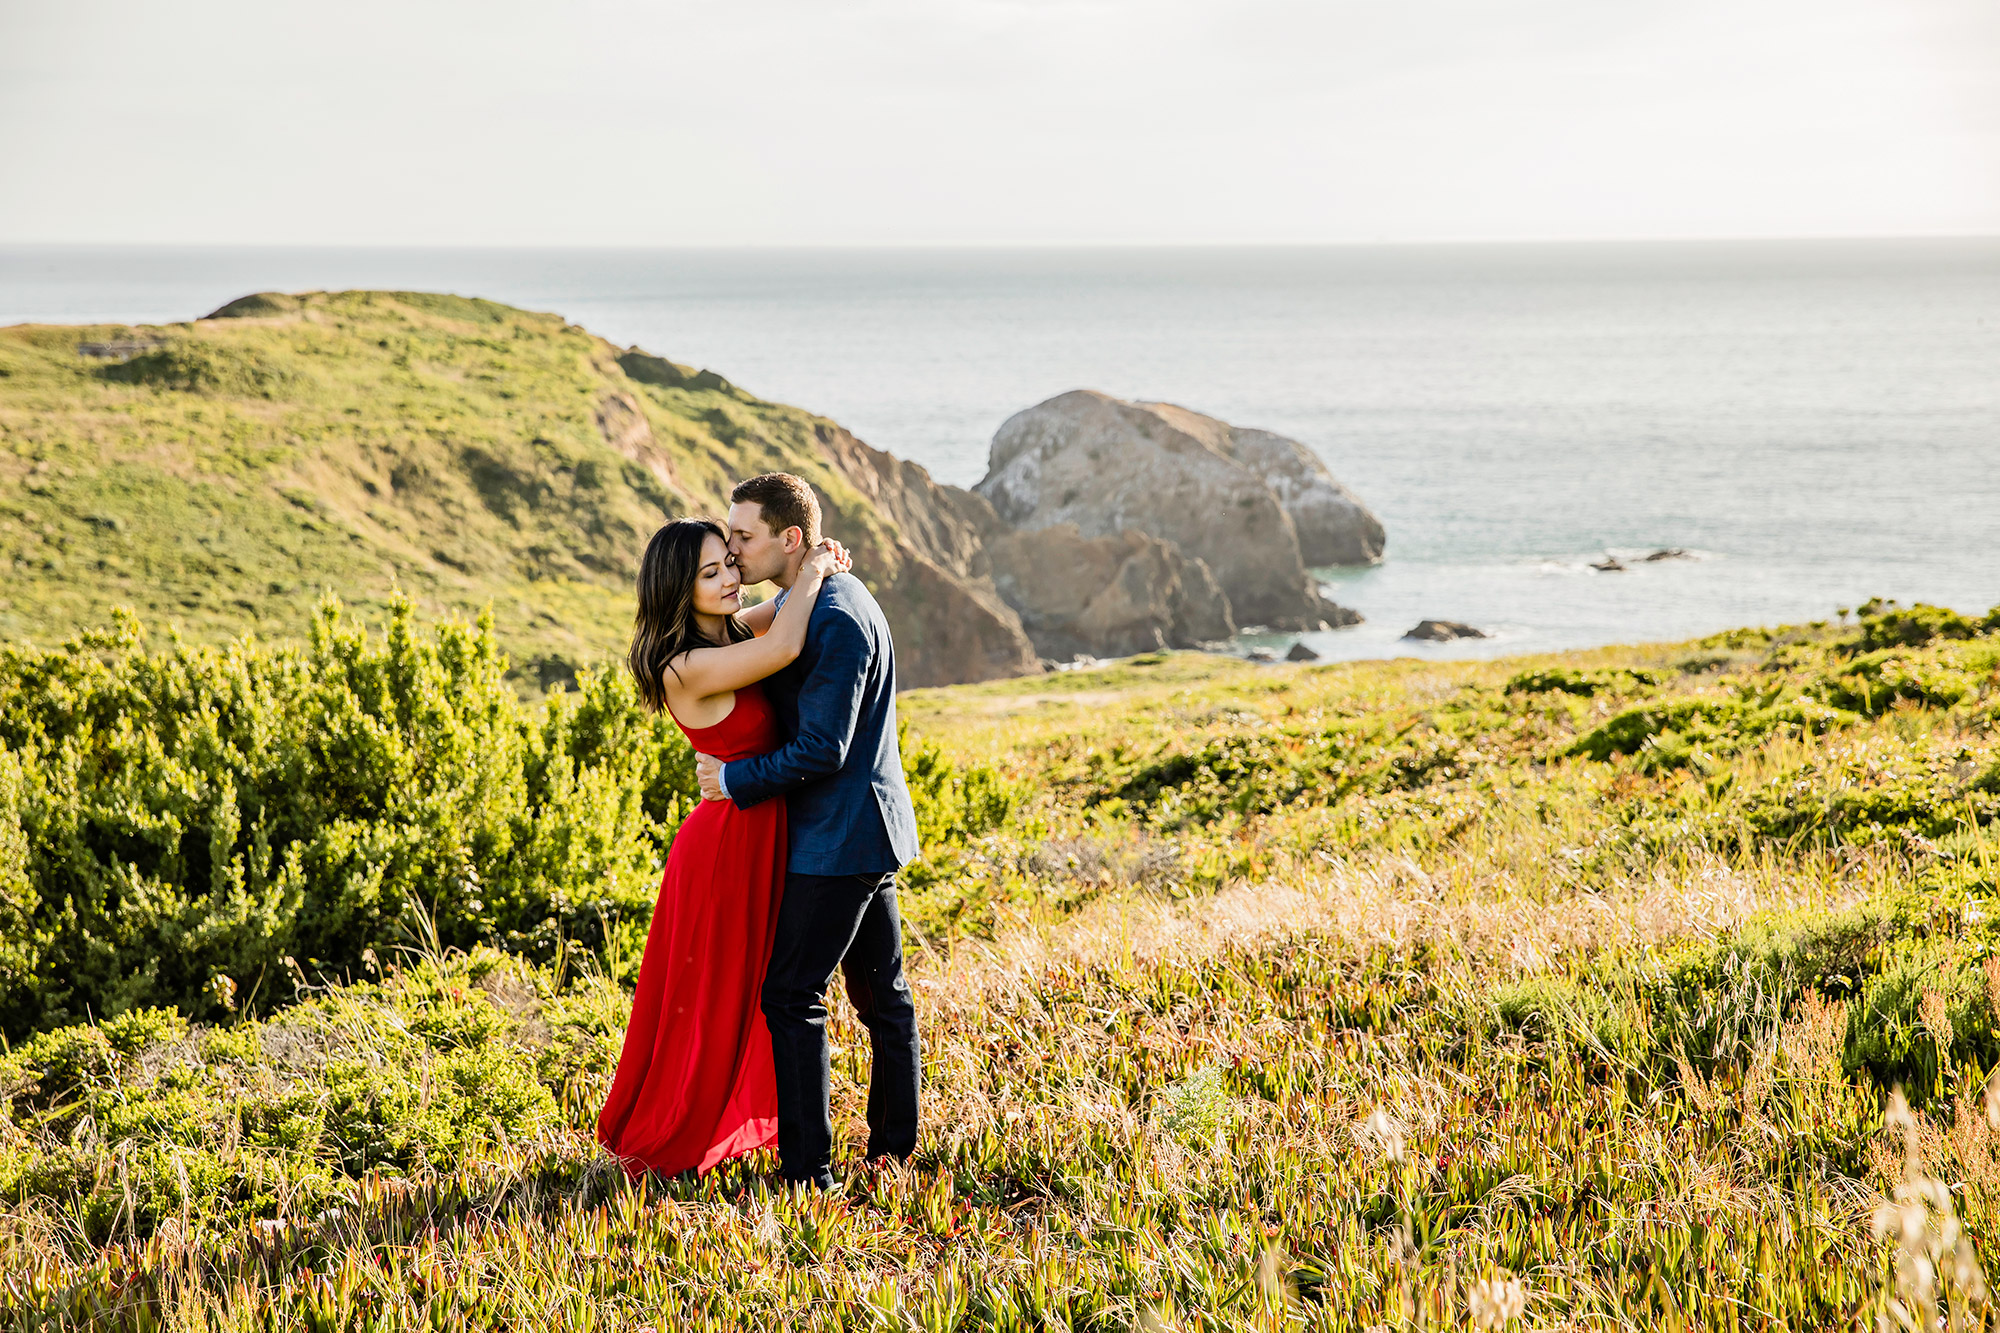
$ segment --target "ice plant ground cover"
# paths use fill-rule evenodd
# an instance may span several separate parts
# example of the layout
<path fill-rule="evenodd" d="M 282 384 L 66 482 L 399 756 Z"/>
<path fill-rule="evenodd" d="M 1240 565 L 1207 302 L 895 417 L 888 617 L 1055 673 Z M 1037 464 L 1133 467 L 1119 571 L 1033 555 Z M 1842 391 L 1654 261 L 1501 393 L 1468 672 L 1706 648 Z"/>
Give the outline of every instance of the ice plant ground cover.
<path fill-rule="evenodd" d="M 906 1168 L 855 1170 L 831 1198 L 776 1193 L 761 1155 L 697 1180 L 628 1182 L 588 1137 L 615 1053 L 639 919 L 610 894 L 599 930 L 536 934 L 538 880 L 489 845 L 481 876 L 506 879 L 525 925 L 479 937 L 476 913 L 433 917 L 414 878 L 397 941 L 368 942 L 344 976 L 301 972 L 276 993 L 222 970 L 183 1000 L 16 1032 L 0 1065 L 0 1326 L 31 1328 L 1776 1328 L 1981 1326 L 2000 1190 L 2000 1145 L 1987 1094 L 2000 1054 L 2000 930 L 1992 919 L 2000 850 L 2000 620 L 1871 605 L 1860 621 L 1512 662 L 1268 668 L 1179 654 L 1050 677 L 905 695 L 909 761 L 930 849 L 909 877 L 910 949 L 926 1027 L 927 1136 Z M 25 778 L 61 747 L 45 729 L 0 754 L 0 894 L 25 921 L 52 920 L 45 869 L 110 851 L 57 847 Z M 632 847 L 617 791 L 680 781 L 672 754 L 617 770 L 572 744 L 602 787 L 602 846 Z M 866 1037 L 843 1009 L 835 1021 L 837 1123 L 858 1148 Z M 396 810 L 349 810 L 362 849 L 445 837 L 457 816 L 433 804 L 424 822 Z M 72 794 L 102 822 L 110 779 L 71 741 Z M 427 722 L 386 707 L 372 726 L 421 758 Z M 569 707 L 561 696 L 511 743 L 539 754 Z M 130 791 L 153 761 L 128 740 Z M 187 880 L 163 860 L 149 883 Z"/>

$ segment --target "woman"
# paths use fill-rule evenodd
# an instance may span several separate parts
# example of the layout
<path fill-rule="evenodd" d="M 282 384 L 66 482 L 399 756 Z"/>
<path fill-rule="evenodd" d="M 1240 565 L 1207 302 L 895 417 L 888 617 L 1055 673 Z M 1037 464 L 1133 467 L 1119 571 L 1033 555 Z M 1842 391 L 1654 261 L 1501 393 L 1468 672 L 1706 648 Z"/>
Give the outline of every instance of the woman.
<path fill-rule="evenodd" d="M 773 799 L 743 811 L 726 801 L 698 802 L 674 836 L 649 934 L 617 1074 L 598 1123 L 597 1138 L 633 1172 L 704 1172 L 723 1160 L 776 1142 L 777 1108 L 769 1033 L 759 1008 L 759 992 L 770 951 L 787 854 L 786 803 Z M 741 581 L 728 555 L 726 532 L 714 519 L 672 521 L 653 535 L 638 577 L 639 604 L 628 662 L 648 711 L 668 710 L 696 750 L 728 761 L 768 752 L 783 742 L 758 683 L 798 657 L 823 580 L 851 563 L 837 542 L 823 541 L 807 558 L 789 595 L 740 614 Z"/>

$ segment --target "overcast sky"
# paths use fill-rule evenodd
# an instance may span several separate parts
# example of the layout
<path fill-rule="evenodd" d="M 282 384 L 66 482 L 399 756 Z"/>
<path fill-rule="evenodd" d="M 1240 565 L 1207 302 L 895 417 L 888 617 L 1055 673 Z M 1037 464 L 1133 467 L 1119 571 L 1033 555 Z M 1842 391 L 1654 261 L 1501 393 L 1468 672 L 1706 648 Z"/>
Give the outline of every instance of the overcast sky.
<path fill-rule="evenodd" d="M 1991 0 L 574 0 L 355 0 L 307 6 L 276 0 L 0 0 L 0 242 L 633 245 L 1327 242 L 1382 240 L 2000 233 L 2000 5 Z"/>

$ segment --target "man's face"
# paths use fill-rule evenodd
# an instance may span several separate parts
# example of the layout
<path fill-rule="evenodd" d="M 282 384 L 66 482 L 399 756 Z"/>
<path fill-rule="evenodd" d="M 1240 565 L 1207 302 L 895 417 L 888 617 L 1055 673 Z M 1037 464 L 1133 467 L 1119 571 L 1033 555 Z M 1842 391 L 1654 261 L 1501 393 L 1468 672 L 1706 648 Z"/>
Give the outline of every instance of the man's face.
<path fill-rule="evenodd" d="M 729 550 L 744 584 L 765 582 L 782 574 L 800 545 L 801 535 L 797 527 L 789 527 L 776 534 L 771 533 L 760 506 L 749 501 L 733 504 L 728 514 Z"/>

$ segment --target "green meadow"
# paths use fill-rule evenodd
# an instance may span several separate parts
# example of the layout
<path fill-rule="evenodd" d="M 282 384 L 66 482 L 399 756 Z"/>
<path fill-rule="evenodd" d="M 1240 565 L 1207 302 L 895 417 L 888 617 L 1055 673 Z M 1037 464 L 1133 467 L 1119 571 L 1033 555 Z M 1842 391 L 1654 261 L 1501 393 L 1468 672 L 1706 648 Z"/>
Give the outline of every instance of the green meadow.
<path fill-rule="evenodd" d="M 386 594 L 382 610 L 320 603 L 301 639 L 180 638 L 128 617 L 66 644 L 0 653 L 0 1327 L 31 1329 L 1772 1329 L 1985 1327 L 2000 1189 L 2000 923 L 2000 618 L 1874 604 L 1825 623 L 1523 660 L 1268 667 L 1188 653 L 903 696 L 905 754 L 927 848 L 905 877 L 909 948 L 925 1032 L 926 1135 L 906 1168 L 852 1171 L 831 1197 L 782 1194 L 762 1153 L 698 1179 L 629 1181 L 589 1136 L 614 1063 L 657 867 L 692 789 L 686 748 L 608 671 L 523 703 L 492 623 L 443 620 Z M 836 1126 L 858 1151 L 867 1042 L 844 1007 L 834 1021 Z"/>

